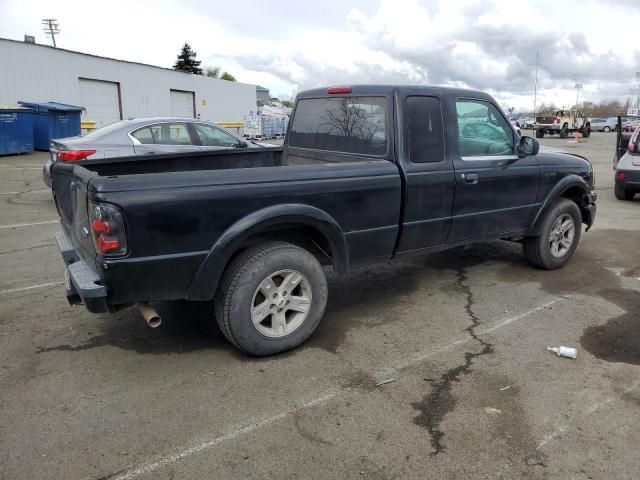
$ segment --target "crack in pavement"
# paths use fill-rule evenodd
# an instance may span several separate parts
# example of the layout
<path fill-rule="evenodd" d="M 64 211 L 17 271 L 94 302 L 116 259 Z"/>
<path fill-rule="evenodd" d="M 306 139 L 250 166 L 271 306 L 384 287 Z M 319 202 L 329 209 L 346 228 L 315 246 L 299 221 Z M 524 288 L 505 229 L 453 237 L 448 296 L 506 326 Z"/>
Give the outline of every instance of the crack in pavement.
<path fill-rule="evenodd" d="M 474 297 L 470 287 L 466 283 L 467 277 L 466 268 L 456 268 L 456 278 L 457 284 L 466 297 L 465 311 L 471 323 L 465 330 L 482 348 L 479 352 L 475 353 L 468 351 L 464 353 L 465 362 L 448 370 L 440 376 L 440 379 L 433 383 L 431 392 L 420 402 L 411 403 L 412 407 L 420 412 L 414 419 L 414 423 L 427 429 L 430 436 L 430 442 L 433 449 L 430 455 L 434 456 L 446 451 L 446 447 L 443 443 L 445 433 L 441 430 L 440 425 L 447 413 L 454 409 L 456 401 L 451 392 L 454 382 L 459 382 L 462 374 L 468 374 L 476 358 L 494 353 L 494 345 L 479 337 L 475 330 L 482 324 L 474 309 Z"/>

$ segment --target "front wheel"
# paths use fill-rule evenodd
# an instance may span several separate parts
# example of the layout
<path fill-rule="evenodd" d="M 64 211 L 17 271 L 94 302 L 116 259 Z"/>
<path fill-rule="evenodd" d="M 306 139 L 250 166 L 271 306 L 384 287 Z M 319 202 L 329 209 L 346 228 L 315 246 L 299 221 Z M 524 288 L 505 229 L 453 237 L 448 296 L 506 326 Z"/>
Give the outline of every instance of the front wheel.
<path fill-rule="evenodd" d="M 245 353 L 258 356 L 272 355 L 292 349 L 300 345 L 314 332 L 322 317 L 326 305 L 328 289 L 326 279 L 320 263 L 311 253 L 295 245 L 283 242 L 270 242 L 250 249 L 238 256 L 226 270 L 215 298 L 215 316 L 221 330 L 227 339 Z"/>
<path fill-rule="evenodd" d="M 591 130 L 590 126 L 585 126 L 581 131 L 583 138 L 589 138 L 591 131 Z"/>
<path fill-rule="evenodd" d="M 525 238 L 523 245 L 524 254 L 530 264 L 536 267 L 549 270 L 557 269 L 565 265 L 571 258 L 580 240 L 582 220 L 580 211 L 575 202 L 562 197 L 544 217 L 539 236 Z"/>

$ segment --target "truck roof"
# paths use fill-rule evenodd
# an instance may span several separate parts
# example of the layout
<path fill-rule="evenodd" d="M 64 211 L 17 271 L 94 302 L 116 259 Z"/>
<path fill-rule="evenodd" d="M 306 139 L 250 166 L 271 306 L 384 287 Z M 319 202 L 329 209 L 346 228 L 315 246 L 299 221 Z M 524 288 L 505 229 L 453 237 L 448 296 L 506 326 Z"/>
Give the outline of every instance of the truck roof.
<path fill-rule="evenodd" d="M 408 93 L 422 95 L 451 96 L 469 97 L 480 99 L 494 100 L 491 96 L 486 93 L 475 90 L 441 86 L 409 85 L 386 85 L 364 84 L 358 84 L 354 85 L 346 85 L 325 87 L 301 91 L 296 98 L 327 97 L 332 96 L 331 89 L 340 89 L 344 88 L 346 90 L 334 94 L 337 96 L 341 94 L 356 95 L 388 95 L 396 93 Z"/>

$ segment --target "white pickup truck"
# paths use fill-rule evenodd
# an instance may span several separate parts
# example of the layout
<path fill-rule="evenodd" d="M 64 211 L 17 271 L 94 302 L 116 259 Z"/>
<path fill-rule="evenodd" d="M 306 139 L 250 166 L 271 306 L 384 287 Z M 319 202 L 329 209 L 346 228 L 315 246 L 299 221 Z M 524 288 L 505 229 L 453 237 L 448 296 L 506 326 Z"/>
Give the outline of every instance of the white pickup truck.
<path fill-rule="evenodd" d="M 545 116 L 537 116 L 535 124 L 536 134 L 536 138 L 543 138 L 546 133 L 552 135 L 557 134 L 562 138 L 566 138 L 571 134 L 577 132 L 581 133 L 584 138 L 590 137 L 591 127 L 590 119 L 583 115 L 583 113 L 577 110 L 556 110 L 553 115 Z"/>

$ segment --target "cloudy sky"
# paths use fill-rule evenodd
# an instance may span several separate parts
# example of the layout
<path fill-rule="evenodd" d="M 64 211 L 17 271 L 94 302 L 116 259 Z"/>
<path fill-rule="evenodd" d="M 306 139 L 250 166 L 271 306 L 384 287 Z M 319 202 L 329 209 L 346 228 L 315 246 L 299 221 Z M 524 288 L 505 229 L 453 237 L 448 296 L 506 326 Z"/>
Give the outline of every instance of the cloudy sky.
<path fill-rule="evenodd" d="M 583 84 L 581 99 L 628 98 L 632 89 L 637 89 L 636 72 L 640 70 L 640 0 L 620 0 L 567 2 L 563 0 L 353 0 L 301 0 L 244 0 L 240 2 L 212 0 L 104 0 L 97 2 L 58 0 L 0 0 L 0 37 L 22 39 L 24 34 L 35 34 L 37 43 L 51 43 L 42 32 L 40 18 L 56 17 L 61 25 L 58 47 L 116 58 L 171 67 L 183 42 L 189 42 L 205 65 L 218 65 L 234 74 L 241 82 L 265 85 L 276 95 L 290 96 L 302 89 L 329 84 L 374 83 L 446 84 L 482 89 L 495 95 L 505 107 L 532 108 L 537 51 L 540 56 L 538 100 L 565 105 L 575 102 L 577 82 Z"/>

